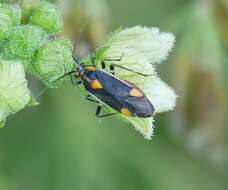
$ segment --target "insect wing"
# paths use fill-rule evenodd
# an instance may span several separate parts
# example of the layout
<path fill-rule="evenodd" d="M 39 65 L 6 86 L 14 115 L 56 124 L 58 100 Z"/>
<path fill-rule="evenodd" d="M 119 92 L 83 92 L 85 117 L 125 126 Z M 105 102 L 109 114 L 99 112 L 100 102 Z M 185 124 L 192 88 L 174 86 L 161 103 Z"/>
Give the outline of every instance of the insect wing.
<path fill-rule="evenodd" d="M 99 80 L 102 84 L 104 89 L 104 97 L 101 99 L 109 99 L 105 101 L 111 102 L 108 104 L 110 105 L 117 106 L 118 103 L 118 110 L 124 106 L 128 108 L 135 116 L 142 117 L 149 117 L 153 115 L 154 111 L 154 109 L 152 105 L 142 92 L 137 89 L 132 85 L 113 76 L 108 73 L 102 71 L 98 71 L 98 74 Z M 135 95 L 139 95 L 140 96 L 135 96 Z"/>
<path fill-rule="evenodd" d="M 119 79 L 112 75 L 107 72 L 100 70 L 97 71 L 97 76 L 101 84 L 102 84 L 103 90 L 105 92 L 111 96 L 116 97 L 124 97 L 128 96 L 130 91 L 132 88 L 132 86 L 126 82 Z"/>

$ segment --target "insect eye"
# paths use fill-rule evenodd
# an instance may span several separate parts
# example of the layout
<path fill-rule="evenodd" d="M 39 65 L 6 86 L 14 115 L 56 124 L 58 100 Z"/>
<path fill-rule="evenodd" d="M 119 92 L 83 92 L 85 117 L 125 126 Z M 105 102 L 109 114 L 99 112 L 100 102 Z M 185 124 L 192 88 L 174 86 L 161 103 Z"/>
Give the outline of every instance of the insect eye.
<path fill-rule="evenodd" d="M 82 63 L 79 65 L 83 68 L 85 68 L 87 66 L 83 63 Z"/>

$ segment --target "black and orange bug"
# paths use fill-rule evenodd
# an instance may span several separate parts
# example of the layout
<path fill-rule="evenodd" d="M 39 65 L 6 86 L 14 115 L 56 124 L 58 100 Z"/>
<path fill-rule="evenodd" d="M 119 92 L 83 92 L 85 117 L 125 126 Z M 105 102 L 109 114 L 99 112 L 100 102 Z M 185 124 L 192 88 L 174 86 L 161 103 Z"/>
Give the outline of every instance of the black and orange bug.
<path fill-rule="evenodd" d="M 117 114 L 123 114 L 124 116 L 128 116 L 144 118 L 151 117 L 154 112 L 154 107 L 143 92 L 136 86 L 127 81 L 122 80 L 116 77 L 114 71 L 115 66 L 140 75 L 148 76 L 118 65 L 111 64 L 110 68 L 111 74 L 105 70 L 105 61 L 120 61 L 123 55 L 118 59 L 104 59 L 101 63 L 103 69 L 98 69 L 96 66 L 95 54 L 91 54 L 90 57 L 92 65 L 87 65 L 77 60 L 73 53 L 74 60 L 77 65 L 77 69 L 66 74 L 62 78 L 69 75 L 73 84 L 82 84 L 88 93 L 86 97 L 87 100 L 98 104 L 96 111 L 96 117 L 105 117 Z M 117 111 L 115 112 L 102 115 L 100 114 L 103 104 L 105 104 Z"/>

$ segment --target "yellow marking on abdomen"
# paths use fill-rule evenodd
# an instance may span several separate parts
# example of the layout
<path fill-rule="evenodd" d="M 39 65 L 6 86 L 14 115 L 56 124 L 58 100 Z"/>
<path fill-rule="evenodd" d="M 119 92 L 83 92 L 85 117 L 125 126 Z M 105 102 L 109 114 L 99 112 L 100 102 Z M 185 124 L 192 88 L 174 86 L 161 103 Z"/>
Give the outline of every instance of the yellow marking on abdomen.
<path fill-rule="evenodd" d="M 95 80 L 91 81 L 91 88 L 94 89 L 102 89 L 102 85 L 101 84 L 96 78 Z"/>
<path fill-rule="evenodd" d="M 92 66 L 87 66 L 86 69 L 88 69 L 90 71 L 96 71 L 96 67 Z"/>
<path fill-rule="evenodd" d="M 132 114 L 131 113 L 127 108 L 123 107 L 120 111 L 124 116 L 131 116 Z"/>
<path fill-rule="evenodd" d="M 130 95 L 134 97 L 143 97 L 144 96 L 143 93 L 138 90 L 139 89 L 134 88 L 130 91 Z"/>

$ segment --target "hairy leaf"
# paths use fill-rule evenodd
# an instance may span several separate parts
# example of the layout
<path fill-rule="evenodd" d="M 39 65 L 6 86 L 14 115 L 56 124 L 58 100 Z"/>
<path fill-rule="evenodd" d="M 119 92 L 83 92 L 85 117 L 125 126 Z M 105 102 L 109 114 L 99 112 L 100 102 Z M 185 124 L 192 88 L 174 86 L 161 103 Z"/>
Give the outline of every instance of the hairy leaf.
<path fill-rule="evenodd" d="M 11 31 L 8 37 L 8 40 L 4 47 L 3 54 L 3 56 L 12 59 L 19 59 L 27 61 L 31 61 L 32 57 L 33 57 L 35 52 L 41 44 L 45 42 L 47 39 L 47 34 L 41 29 L 35 26 L 27 25 L 23 25 L 15 27 L 14 27 Z"/>
<path fill-rule="evenodd" d="M 32 63 L 35 72 L 40 79 L 47 85 L 51 87 L 56 87 L 59 81 L 56 81 L 65 74 L 73 70 L 74 61 L 72 57 L 72 45 L 69 40 L 62 39 L 58 39 L 60 40 L 56 40 L 50 41 L 39 48 L 36 54 Z"/>
<path fill-rule="evenodd" d="M 5 121 L 8 116 L 17 112 L 25 107 L 29 104 L 31 98 L 30 97 L 30 92 L 27 86 L 27 81 L 25 77 L 25 74 L 23 66 L 20 62 L 14 61 L 8 61 L 0 60 L 0 125 L 4 125 Z"/>
<path fill-rule="evenodd" d="M 174 91 L 158 77 L 158 75 L 155 69 L 155 64 L 165 60 L 172 49 L 176 38 L 170 33 L 161 33 L 158 28 L 152 28 L 137 26 L 130 28 L 124 30 L 120 29 L 110 34 L 102 47 L 96 51 L 96 59 L 97 65 L 100 69 L 102 61 L 106 64 L 106 68 L 107 70 L 112 63 L 115 68 L 115 75 L 120 78 L 134 84 L 142 90 L 155 108 L 155 113 L 167 111 L 172 109 L 175 107 L 176 95 Z M 149 118 L 145 119 L 143 118 L 125 117 L 121 115 L 120 116 L 134 125 L 136 129 L 142 133 L 147 139 L 150 139 L 153 133 L 153 123 L 152 125 L 153 118 Z"/>
<path fill-rule="evenodd" d="M 63 31 L 63 26 L 64 26 L 62 17 L 61 16 L 61 11 L 59 10 L 58 9 L 56 5 L 48 2 L 43 2 L 33 11 L 30 20 L 30 24 L 35 25 L 40 27 L 49 33 L 59 33 Z"/>
<path fill-rule="evenodd" d="M 3 40 L 7 38 L 8 34 L 8 33 L 13 26 L 16 26 L 20 24 L 21 16 L 21 10 L 19 6 L 18 5 L 0 4 L 0 36 L 0 40 Z"/>

